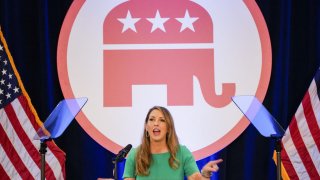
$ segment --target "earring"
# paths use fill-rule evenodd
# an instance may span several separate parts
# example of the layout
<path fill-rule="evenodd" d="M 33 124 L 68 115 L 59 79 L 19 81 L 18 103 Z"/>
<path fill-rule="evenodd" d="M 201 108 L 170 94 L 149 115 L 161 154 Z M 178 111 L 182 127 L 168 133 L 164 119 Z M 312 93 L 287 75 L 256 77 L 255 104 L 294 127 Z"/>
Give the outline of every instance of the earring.
<path fill-rule="evenodd" d="M 148 131 L 146 131 L 146 132 L 146 136 L 148 139 L 149 135 Z"/>

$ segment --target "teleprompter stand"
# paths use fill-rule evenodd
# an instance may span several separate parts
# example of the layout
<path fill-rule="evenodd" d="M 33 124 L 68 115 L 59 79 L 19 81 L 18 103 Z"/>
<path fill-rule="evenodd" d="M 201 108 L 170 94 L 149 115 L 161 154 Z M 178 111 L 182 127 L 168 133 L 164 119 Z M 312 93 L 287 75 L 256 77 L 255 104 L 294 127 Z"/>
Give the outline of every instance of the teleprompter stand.
<path fill-rule="evenodd" d="M 255 96 L 233 96 L 232 100 L 247 118 L 255 127 L 259 132 L 259 133 L 265 137 L 274 139 L 276 143 L 275 148 L 277 160 L 277 180 L 281 180 L 281 140 L 285 132 L 278 122 L 275 119 L 263 105 Z"/>
<path fill-rule="evenodd" d="M 40 147 L 39 151 L 41 156 L 41 180 L 45 180 L 45 155 L 47 151 L 47 142 L 52 140 L 53 139 L 58 137 L 64 132 L 67 127 L 79 112 L 83 106 L 84 106 L 88 99 L 86 98 L 77 98 L 73 99 L 67 99 L 61 100 L 55 108 L 48 117 L 42 126 L 38 129 L 37 133 L 34 137 L 33 139 L 38 140 L 40 140 Z"/>

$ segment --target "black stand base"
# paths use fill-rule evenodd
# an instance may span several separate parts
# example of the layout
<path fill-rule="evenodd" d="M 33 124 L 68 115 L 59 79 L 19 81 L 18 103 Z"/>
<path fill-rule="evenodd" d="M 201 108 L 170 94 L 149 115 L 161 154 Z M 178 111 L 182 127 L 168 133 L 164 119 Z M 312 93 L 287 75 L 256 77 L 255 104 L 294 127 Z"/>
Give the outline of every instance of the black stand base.
<path fill-rule="evenodd" d="M 40 147 L 39 151 L 41 156 L 41 180 L 45 180 L 45 155 L 47 151 L 47 146 L 46 142 L 51 140 L 52 139 L 48 139 L 46 140 L 41 140 Z"/>
<path fill-rule="evenodd" d="M 276 140 L 275 151 L 276 149 L 277 164 L 277 180 L 282 180 L 281 171 L 281 148 L 282 150 L 281 144 L 281 140 L 282 139 L 278 138 Z"/>

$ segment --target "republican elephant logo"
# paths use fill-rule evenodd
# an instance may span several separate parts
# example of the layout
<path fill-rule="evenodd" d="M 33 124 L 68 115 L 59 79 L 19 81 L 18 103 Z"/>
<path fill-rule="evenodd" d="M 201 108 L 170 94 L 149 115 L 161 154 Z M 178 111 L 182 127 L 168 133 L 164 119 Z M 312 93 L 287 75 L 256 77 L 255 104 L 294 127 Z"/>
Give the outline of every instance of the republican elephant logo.
<path fill-rule="evenodd" d="M 230 103 L 231 97 L 235 95 L 235 83 L 225 83 L 219 84 L 222 90 L 220 94 L 216 93 L 215 70 L 214 55 L 214 24 L 207 11 L 197 4 L 191 1 L 185 0 L 163 0 L 159 1 L 139 0 L 132 0 L 121 4 L 116 7 L 106 16 L 103 27 L 103 41 L 104 45 L 103 62 L 103 102 L 105 107 L 125 107 L 132 106 L 132 85 L 167 85 L 167 105 L 172 106 L 193 106 L 193 77 L 196 77 L 199 82 L 202 94 L 206 102 L 213 107 L 223 107 Z"/>

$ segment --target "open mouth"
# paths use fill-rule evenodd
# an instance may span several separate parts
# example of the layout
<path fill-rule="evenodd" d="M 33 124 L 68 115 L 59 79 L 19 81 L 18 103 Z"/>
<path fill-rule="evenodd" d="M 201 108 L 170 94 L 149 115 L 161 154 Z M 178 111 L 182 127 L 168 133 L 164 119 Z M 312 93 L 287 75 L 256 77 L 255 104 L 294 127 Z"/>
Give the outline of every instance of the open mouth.
<path fill-rule="evenodd" d="M 153 134 L 156 136 L 160 135 L 160 131 L 161 133 L 160 129 L 156 128 L 154 129 L 153 130 Z"/>

